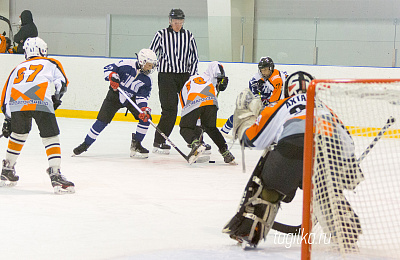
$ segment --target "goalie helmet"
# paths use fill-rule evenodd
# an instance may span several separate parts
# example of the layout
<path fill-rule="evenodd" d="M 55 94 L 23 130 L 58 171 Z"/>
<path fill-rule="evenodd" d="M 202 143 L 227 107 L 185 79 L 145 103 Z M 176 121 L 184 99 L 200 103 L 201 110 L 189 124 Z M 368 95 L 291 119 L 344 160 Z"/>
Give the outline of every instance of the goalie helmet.
<path fill-rule="evenodd" d="M 169 14 L 169 18 L 172 19 L 185 19 L 185 15 L 183 11 L 180 9 L 172 9 Z"/>
<path fill-rule="evenodd" d="M 142 49 L 137 55 L 138 63 L 141 70 L 145 75 L 148 75 L 154 72 L 154 71 L 157 67 L 158 63 L 156 54 L 151 50 L 149 49 Z M 146 64 L 151 64 L 151 67 L 145 69 Z"/>
<path fill-rule="evenodd" d="M 26 60 L 30 59 L 34 57 L 47 57 L 48 51 L 47 44 L 41 38 L 37 37 L 26 38 L 23 48 L 25 53 L 25 58 Z"/>
<path fill-rule="evenodd" d="M 261 57 L 261 58 L 258 64 L 258 67 L 261 74 L 264 78 L 266 80 L 270 79 L 269 78 L 272 74 L 274 70 L 274 64 L 273 60 L 269 57 Z M 263 69 L 266 69 L 264 68 L 268 68 L 269 71 L 266 73 L 264 72 L 263 74 Z"/>
<path fill-rule="evenodd" d="M 314 78 L 313 76 L 306 72 L 300 71 L 299 71 L 290 75 L 285 82 L 284 93 L 286 98 L 297 94 L 304 93 L 307 91 L 307 88 L 310 83 Z"/>

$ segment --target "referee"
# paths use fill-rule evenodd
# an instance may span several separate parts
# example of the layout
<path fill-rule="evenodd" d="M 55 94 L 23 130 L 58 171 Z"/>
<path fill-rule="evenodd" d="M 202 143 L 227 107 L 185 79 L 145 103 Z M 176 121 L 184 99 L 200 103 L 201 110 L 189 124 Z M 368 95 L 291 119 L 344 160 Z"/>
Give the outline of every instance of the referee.
<path fill-rule="evenodd" d="M 169 27 L 161 30 L 156 33 L 150 45 L 150 49 L 154 51 L 158 56 L 159 61 L 158 72 L 159 97 L 161 105 L 161 116 L 158 127 L 165 135 L 169 136 L 174 128 L 178 109 L 178 96 L 183 86 L 190 76 L 197 74 L 198 66 L 198 54 L 195 39 L 190 31 L 183 29 L 185 14 L 181 9 L 172 9 L 169 14 Z M 171 147 L 165 143 L 165 139 L 156 131 L 153 146 L 153 153 L 169 154 Z"/>

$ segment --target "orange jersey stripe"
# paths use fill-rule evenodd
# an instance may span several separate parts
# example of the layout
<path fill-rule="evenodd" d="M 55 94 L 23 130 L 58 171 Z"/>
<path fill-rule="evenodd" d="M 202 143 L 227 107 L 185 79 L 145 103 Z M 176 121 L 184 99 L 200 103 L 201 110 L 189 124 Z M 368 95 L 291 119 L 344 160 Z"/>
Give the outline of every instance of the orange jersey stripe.
<path fill-rule="evenodd" d="M 273 114 L 278 110 L 287 99 L 283 99 L 279 101 L 272 107 L 266 107 L 261 113 L 261 119 L 258 123 L 254 124 L 246 130 L 246 134 L 249 139 L 251 140 L 255 138 L 261 131 L 264 126 L 268 124 L 268 121 L 272 119 Z"/>

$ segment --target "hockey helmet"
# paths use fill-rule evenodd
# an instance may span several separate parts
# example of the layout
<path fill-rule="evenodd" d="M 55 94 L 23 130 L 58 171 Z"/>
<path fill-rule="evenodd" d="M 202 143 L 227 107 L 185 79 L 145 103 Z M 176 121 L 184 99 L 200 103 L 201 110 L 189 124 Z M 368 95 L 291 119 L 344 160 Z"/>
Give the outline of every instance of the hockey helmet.
<path fill-rule="evenodd" d="M 260 62 L 259 60 L 258 67 L 260 72 L 264 78 L 265 80 L 269 79 L 269 78 L 272 74 L 274 70 L 274 64 L 273 60 L 269 57 L 268 56 L 266 57 L 261 57 Z M 266 73 L 262 71 L 264 68 L 268 68 L 270 70 Z"/>
<path fill-rule="evenodd" d="M 25 59 L 27 60 L 34 57 L 47 57 L 48 53 L 48 51 L 47 44 L 41 38 L 37 37 L 30 37 L 32 38 L 27 38 L 24 43 L 23 47 L 25 54 Z"/>
<path fill-rule="evenodd" d="M 169 14 L 169 18 L 172 19 L 185 19 L 185 15 L 183 11 L 180 9 L 172 9 Z"/>
<path fill-rule="evenodd" d="M 305 93 L 307 90 L 307 88 L 310 83 L 314 78 L 313 76 L 306 72 L 300 71 L 299 71 L 290 75 L 285 82 L 284 93 L 286 98 L 297 94 Z"/>
<path fill-rule="evenodd" d="M 149 49 L 142 49 L 137 55 L 137 57 L 139 65 L 140 68 L 145 75 L 148 75 L 152 73 L 157 67 L 158 63 L 156 54 L 151 50 Z M 144 68 L 147 63 L 151 64 L 152 65 L 150 69 L 144 70 Z"/>

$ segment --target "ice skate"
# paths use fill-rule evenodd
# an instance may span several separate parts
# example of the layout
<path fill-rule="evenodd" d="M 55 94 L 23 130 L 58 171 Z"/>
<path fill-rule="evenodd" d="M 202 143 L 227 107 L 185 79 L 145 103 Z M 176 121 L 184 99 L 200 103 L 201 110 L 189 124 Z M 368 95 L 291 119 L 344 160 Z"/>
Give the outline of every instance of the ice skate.
<path fill-rule="evenodd" d="M 89 145 L 88 145 L 84 142 L 77 147 L 73 149 L 73 151 L 74 155 L 72 156 L 80 155 L 82 153 L 86 151 L 87 151 L 87 149 L 91 146 Z"/>
<path fill-rule="evenodd" d="M 206 147 L 206 148 L 203 154 L 206 155 L 212 154 L 211 153 L 211 145 L 207 144 L 203 142 L 202 144 Z M 191 144 L 186 145 L 189 147 L 187 148 L 191 148 Z"/>
<path fill-rule="evenodd" d="M 206 146 L 198 140 L 196 140 L 192 142 L 191 147 L 192 149 L 188 156 L 188 160 L 189 164 L 193 164 L 204 152 L 206 150 Z"/>
<path fill-rule="evenodd" d="M 16 185 L 18 180 L 19 180 L 19 176 L 17 176 L 15 170 L 14 166 L 10 166 L 10 162 L 7 160 L 3 160 L 3 164 L 2 171 L 0 179 L 0 187 L 5 186 L 11 187 Z"/>
<path fill-rule="evenodd" d="M 134 158 L 138 158 L 143 159 L 148 158 L 149 154 L 149 150 L 148 150 L 141 145 L 141 142 L 135 140 L 135 136 L 136 135 L 132 134 L 132 140 L 130 150 L 131 150 L 130 157 Z"/>
<path fill-rule="evenodd" d="M 51 183 L 54 189 L 54 193 L 58 194 L 75 193 L 74 184 L 66 179 L 63 175 L 61 175 L 60 169 L 55 170 L 53 167 L 51 167 L 47 169 L 47 173 L 48 173 L 51 180 Z"/>
<path fill-rule="evenodd" d="M 165 143 L 161 143 L 161 144 L 154 142 L 153 145 L 153 151 L 151 152 L 155 153 L 164 154 L 169 154 L 170 152 L 171 146 L 170 146 Z"/>
<path fill-rule="evenodd" d="M 235 158 L 232 154 L 228 149 L 224 148 L 225 149 L 220 150 L 221 155 L 223 156 L 225 164 L 226 163 L 228 163 L 232 165 L 237 165 L 236 160 L 235 162 Z"/>

